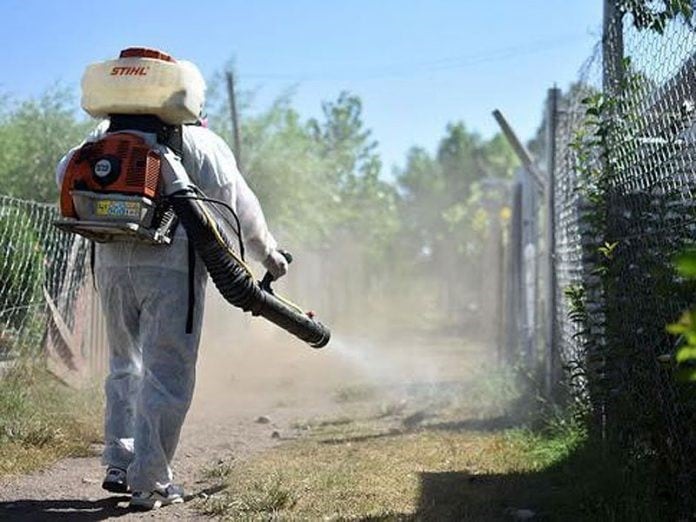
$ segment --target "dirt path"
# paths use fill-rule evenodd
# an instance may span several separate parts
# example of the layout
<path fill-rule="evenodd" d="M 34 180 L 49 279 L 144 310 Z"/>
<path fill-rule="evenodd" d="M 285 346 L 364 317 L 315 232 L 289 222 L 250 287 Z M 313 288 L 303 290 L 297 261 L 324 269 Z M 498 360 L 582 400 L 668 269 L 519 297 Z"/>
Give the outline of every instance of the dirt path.
<path fill-rule="evenodd" d="M 457 356 L 431 361 L 424 357 L 423 345 L 415 340 L 409 345 L 392 352 L 399 357 L 382 358 L 377 347 L 362 340 L 336 339 L 332 348 L 325 351 L 314 351 L 258 320 L 244 318 L 214 297 L 209 301 L 198 371 L 198 381 L 192 409 L 185 425 L 174 465 L 175 480 L 183 484 L 189 500 L 185 504 L 147 513 L 133 513 L 127 510 L 127 497 L 108 495 L 100 487 L 103 470 L 99 464 L 97 447 L 94 457 L 65 459 L 45 470 L 25 476 L 0 479 L 0 520 L 58 520 L 85 521 L 109 519 L 206 520 L 196 509 L 197 498 L 215 493 L 219 480 L 204 473 L 224 459 L 225 463 L 239 461 L 285 441 L 302 435 L 302 421 L 314 418 L 333 418 L 350 413 L 351 404 L 364 401 L 362 395 L 376 385 L 392 387 L 397 383 L 414 383 L 428 387 L 429 383 L 460 377 L 470 370 L 468 359 Z M 371 407 L 378 408 L 393 403 L 392 398 L 379 396 L 373 401 Z"/>
<path fill-rule="evenodd" d="M 214 296 L 207 305 L 206 321 L 199 360 L 196 392 L 192 408 L 185 425 L 173 467 L 176 481 L 182 483 L 189 498 L 214 490 L 217 480 L 205 477 L 205 470 L 215 466 L 220 459 L 243 459 L 297 435 L 289 426 L 296 420 L 326 413 L 331 404 L 320 391 L 329 382 L 339 382 L 344 371 L 351 374 L 350 365 L 337 365 L 335 360 L 311 349 L 258 320 L 243 317 Z M 100 487 L 103 470 L 99 463 L 99 448 L 95 448 L 95 457 L 64 459 L 42 471 L 25 476 L 0 479 L 0 520 L 63 520 L 78 521 L 101 520 L 109 518 L 170 520 L 176 518 L 187 520 L 207 519 L 197 513 L 192 502 L 145 514 L 132 513 L 126 510 L 127 498 L 107 494 Z"/>
<path fill-rule="evenodd" d="M 0 497 L 0 520 L 63 520 L 78 521 L 101 520 L 119 516 L 126 520 L 145 518 L 157 520 L 169 520 L 176 518 L 187 520 L 206 519 L 194 510 L 191 502 L 151 513 L 135 514 L 126 510 L 128 497 L 109 495 L 101 489 L 102 469 L 99 463 L 99 457 L 73 458 L 61 461 L 44 471 L 7 481 L 2 486 Z M 175 475 L 184 485 L 187 494 L 196 497 L 202 493 L 214 491 L 215 481 L 203 479 L 201 471 L 223 455 L 233 454 L 241 458 L 270 446 L 275 442 L 270 436 L 269 427 L 256 424 L 243 417 L 234 415 L 226 419 L 211 423 L 189 424 L 185 430 L 175 465 Z"/>

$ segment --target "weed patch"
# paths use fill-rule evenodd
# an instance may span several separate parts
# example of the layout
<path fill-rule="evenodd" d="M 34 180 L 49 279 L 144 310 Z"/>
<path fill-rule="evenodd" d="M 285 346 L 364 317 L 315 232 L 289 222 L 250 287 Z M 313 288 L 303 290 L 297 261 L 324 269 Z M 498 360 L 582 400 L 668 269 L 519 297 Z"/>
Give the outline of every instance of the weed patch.
<path fill-rule="evenodd" d="M 203 470 L 202 474 L 204 479 L 220 482 L 225 482 L 229 477 L 232 471 L 232 465 L 231 461 L 221 459 Z"/>
<path fill-rule="evenodd" d="M 265 520 L 277 518 L 281 511 L 292 509 L 296 502 L 296 498 L 293 492 L 285 486 L 284 481 L 281 475 L 274 475 L 247 484 L 245 490 L 227 491 L 209 498 L 204 501 L 201 509 L 203 513 L 227 520 L 237 520 L 241 518 L 248 518 Z"/>
<path fill-rule="evenodd" d="M 102 409 L 101 394 L 94 390 L 80 391 L 73 390 L 63 385 L 41 368 L 16 367 L 0 379 L 0 475 L 23 473 L 37 469 L 65 456 L 82 456 L 90 454 L 90 444 L 99 440 L 101 432 L 101 413 Z"/>

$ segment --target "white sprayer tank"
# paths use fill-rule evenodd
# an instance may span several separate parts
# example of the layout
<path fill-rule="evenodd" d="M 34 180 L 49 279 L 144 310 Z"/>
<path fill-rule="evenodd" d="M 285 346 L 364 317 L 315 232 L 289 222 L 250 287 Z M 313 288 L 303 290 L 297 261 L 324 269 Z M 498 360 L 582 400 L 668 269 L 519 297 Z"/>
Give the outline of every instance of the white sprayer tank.
<path fill-rule="evenodd" d="M 193 63 L 185 61 L 176 61 L 164 53 L 157 53 L 156 58 L 145 56 L 124 56 L 125 50 L 120 58 L 90 65 L 86 70 L 82 79 L 82 107 L 90 115 L 97 118 L 104 118 L 111 114 L 151 114 L 170 124 L 194 123 L 200 115 L 203 107 L 205 91 L 205 83 L 201 74 Z"/>

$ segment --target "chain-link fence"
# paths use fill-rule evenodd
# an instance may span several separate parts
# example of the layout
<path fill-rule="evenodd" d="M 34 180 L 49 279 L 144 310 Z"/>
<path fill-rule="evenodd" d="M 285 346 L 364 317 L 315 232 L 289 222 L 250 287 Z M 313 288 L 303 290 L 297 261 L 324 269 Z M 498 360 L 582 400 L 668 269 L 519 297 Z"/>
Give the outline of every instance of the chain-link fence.
<path fill-rule="evenodd" d="M 79 237 L 58 231 L 51 223 L 57 216 L 56 206 L 0 196 L 0 335 L 0 361 L 7 367 L 24 357 L 45 359 L 49 369 L 68 382 L 76 381 L 86 376 L 103 373 L 105 360 L 105 335 L 89 268 L 90 244 Z"/>
<path fill-rule="evenodd" d="M 567 92 L 551 90 L 544 122 L 548 132 L 541 161 L 546 178 L 540 190 L 531 182 L 531 172 L 520 172 L 513 200 L 510 250 L 514 259 L 508 271 L 510 312 L 516 318 L 509 334 L 510 357 L 541 370 L 549 394 L 560 381 L 569 384 L 574 396 L 591 411 L 595 433 L 605 440 L 617 442 L 633 462 L 664 469 L 665 488 L 677 492 L 686 513 L 693 504 L 693 471 L 696 467 L 696 406 L 692 385 L 681 384 L 675 377 L 675 339 L 665 328 L 696 302 L 694 288 L 678 278 L 671 259 L 696 237 L 696 33 L 688 5 L 673 11 L 659 10 L 659 3 L 606 1 L 603 37 Z"/>

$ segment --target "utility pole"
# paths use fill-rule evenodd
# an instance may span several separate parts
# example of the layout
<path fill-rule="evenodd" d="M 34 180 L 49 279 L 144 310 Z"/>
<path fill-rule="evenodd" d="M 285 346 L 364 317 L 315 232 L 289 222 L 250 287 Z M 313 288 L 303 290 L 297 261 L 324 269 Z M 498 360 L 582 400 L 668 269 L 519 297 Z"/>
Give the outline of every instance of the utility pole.
<path fill-rule="evenodd" d="M 228 96 L 230 108 L 230 113 L 233 129 L 234 151 L 238 168 L 242 171 L 242 156 L 241 145 L 240 128 L 236 102 L 234 77 L 232 72 L 227 72 L 226 75 L 228 92 Z"/>

